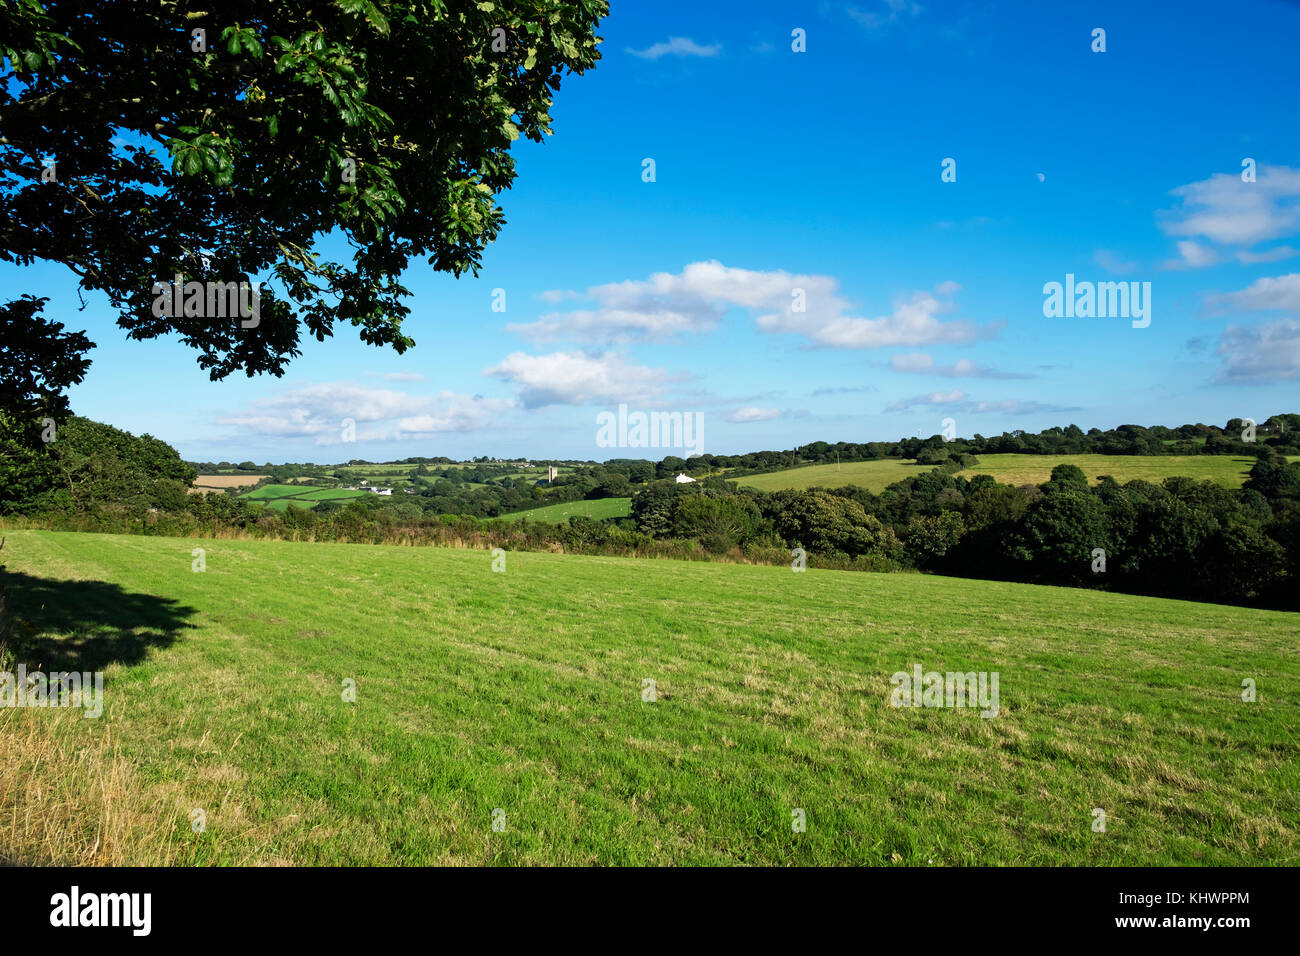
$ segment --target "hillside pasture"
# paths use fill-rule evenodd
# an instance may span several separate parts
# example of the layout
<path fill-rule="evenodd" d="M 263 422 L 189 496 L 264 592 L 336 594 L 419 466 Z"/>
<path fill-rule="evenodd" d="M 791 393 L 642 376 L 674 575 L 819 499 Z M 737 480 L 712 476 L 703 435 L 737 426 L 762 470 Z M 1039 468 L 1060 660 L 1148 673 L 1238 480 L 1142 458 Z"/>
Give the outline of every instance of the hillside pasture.
<path fill-rule="evenodd" d="M 804 465 L 773 472 L 732 478 L 724 474 L 727 480 L 737 482 L 740 487 L 748 487 L 763 491 L 792 490 L 805 490 L 812 487 L 833 488 L 852 486 L 863 487 L 877 494 L 890 484 L 908 477 L 931 470 L 929 466 L 918 466 L 913 460 L 895 459 L 875 459 L 866 461 L 831 464 Z"/>
<path fill-rule="evenodd" d="M 631 514 L 631 497 L 625 497 L 571 501 L 503 515 L 503 520 L 516 521 L 525 519 L 553 523 L 563 523 L 573 516 L 584 516 L 599 520 L 626 517 Z"/>
<path fill-rule="evenodd" d="M 254 503 L 261 503 L 274 510 L 285 510 L 291 505 L 305 509 L 314 508 L 321 500 L 342 500 L 366 496 L 372 493 L 366 491 L 337 488 L 323 488 L 299 485 L 269 484 L 239 496 Z"/>
<path fill-rule="evenodd" d="M 1139 478 L 1157 485 L 1167 477 L 1182 476 L 1211 481 L 1227 488 L 1240 488 L 1255 462 L 1254 458 L 1210 455 L 1166 456 L 1100 455 L 1072 455 L 1060 456 L 1017 454 L 978 455 L 978 465 L 959 473 L 968 477 L 978 474 L 989 474 L 1002 484 L 1040 484 L 1049 480 L 1052 468 L 1061 463 L 1075 464 L 1094 484 L 1101 475 L 1109 475 L 1122 484 Z"/>
<path fill-rule="evenodd" d="M 1056 465 L 1065 463 L 1078 465 L 1093 483 L 1102 475 L 1109 475 L 1122 484 L 1139 478 L 1157 484 L 1170 476 L 1185 476 L 1215 482 L 1227 488 L 1240 488 L 1255 462 L 1255 458 L 1205 455 L 1172 456 L 985 454 L 977 456 L 979 464 L 957 473 L 968 478 L 978 474 L 988 474 L 1004 485 L 1040 484 L 1049 480 L 1051 471 Z M 932 469 L 909 460 L 895 459 L 877 459 L 861 462 L 798 466 L 769 473 L 733 478 L 740 486 L 766 491 L 858 486 L 877 494 L 891 483 Z"/>
<path fill-rule="evenodd" d="M 99 720 L 56 709 L 0 709 L 0 859 L 38 863 L 334 865 L 442 864 L 1057 865 L 1296 865 L 1300 860 L 1300 616 L 1101 592 L 927 576 L 509 552 L 499 574 L 488 551 L 18 531 L 7 532 L 8 589 L 21 658 L 55 669 L 103 670 L 105 701 Z M 892 706 L 893 674 L 914 669 L 999 674 L 998 711 Z M 192 548 L 206 549 L 206 572 L 194 573 Z M 1243 679 L 1257 682 L 1257 700 L 1242 701 Z M 206 812 L 204 833 L 189 826 L 195 807 Z M 1106 812 L 1106 832 L 1093 831 L 1096 808 Z"/>

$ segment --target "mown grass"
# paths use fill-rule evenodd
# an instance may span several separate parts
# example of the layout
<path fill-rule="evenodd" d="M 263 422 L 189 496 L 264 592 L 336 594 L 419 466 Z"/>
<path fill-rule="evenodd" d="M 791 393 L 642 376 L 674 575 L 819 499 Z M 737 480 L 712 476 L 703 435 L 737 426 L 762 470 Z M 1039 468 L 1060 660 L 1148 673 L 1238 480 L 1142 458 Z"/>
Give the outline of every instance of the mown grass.
<path fill-rule="evenodd" d="M 979 464 L 960 473 L 968 477 L 977 474 L 987 474 L 1004 484 L 1039 484 L 1049 479 L 1052 468 L 1061 463 L 1078 465 L 1093 483 L 1102 475 L 1109 475 L 1122 484 L 1137 478 L 1158 484 L 1167 477 L 1183 476 L 1212 481 L 1226 488 L 1240 488 L 1255 463 L 1256 458 L 1210 455 L 1172 456 L 1081 455 L 1050 456 L 1018 454 L 977 455 Z"/>
<path fill-rule="evenodd" d="M 371 493 L 365 491 L 336 488 L 321 488 L 312 486 L 269 484 L 243 494 L 238 497 L 257 503 L 261 503 L 274 510 L 285 510 L 291 505 L 305 509 L 314 508 L 321 500 L 336 500 L 361 497 Z"/>
<path fill-rule="evenodd" d="M 1023 454 L 979 454 L 977 465 L 959 473 L 967 477 L 987 473 L 1003 484 L 1041 484 L 1049 479 L 1052 468 L 1061 463 L 1076 464 L 1094 482 L 1100 475 L 1110 475 L 1121 483 L 1136 479 L 1143 479 L 1157 484 L 1169 476 L 1188 476 L 1200 480 L 1210 480 L 1229 488 L 1240 488 L 1254 463 L 1254 458 L 1218 456 L 1037 455 Z M 767 491 L 856 486 L 878 493 L 892 483 L 930 469 L 909 460 L 877 459 L 863 462 L 799 466 L 775 472 L 733 479 L 741 486 Z M 1290 461 L 1300 460 L 1300 456 L 1291 456 Z"/>
<path fill-rule="evenodd" d="M 0 786 L 0 858 L 75 862 L 370 864 L 1297 864 L 1300 811 L 1300 619 L 1291 614 L 999 582 L 667 561 L 510 553 L 500 574 L 486 551 L 7 531 L 11 602 L 26 642 L 49 660 L 106 660 L 105 715 L 99 720 L 68 719 L 68 711 L 0 710 L 0 746 L 21 781 L 46 780 L 49 788 Z M 930 669 L 999 672 L 1000 715 L 984 720 L 976 711 L 891 708 L 889 675 L 917 664 Z M 113 857 L 91 847 L 106 825 L 117 837 Z M 205 833 L 186 827 L 191 809 L 206 811 Z M 191 571 L 193 547 L 206 549 L 206 573 Z M 1258 701 L 1241 701 L 1242 679 L 1257 681 Z M 806 811 L 807 833 L 792 832 L 792 810 Z M 1092 832 L 1093 808 L 1106 810 L 1106 833 Z M 356 680 L 356 703 L 341 700 L 343 679 Z M 642 701 L 644 679 L 657 681 L 658 700 Z M 505 811 L 505 831 L 492 832 L 493 809 Z"/>
<path fill-rule="evenodd" d="M 517 521 L 526 518 L 531 521 L 537 521 L 553 523 L 564 523 L 572 516 L 586 516 L 597 520 L 611 518 L 626 517 L 631 514 L 631 497 L 621 497 L 567 502 L 512 513 L 502 516 L 504 520 Z"/>
<path fill-rule="evenodd" d="M 932 466 L 918 466 L 914 461 L 898 459 L 876 459 L 867 461 L 836 464 L 805 465 L 768 473 L 731 478 L 726 475 L 722 476 L 737 482 L 739 486 L 755 488 L 762 491 L 791 490 L 802 490 L 814 487 L 829 488 L 857 486 L 866 488 L 877 494 L 890 484 L 910 476 L 930 471 Z"/>

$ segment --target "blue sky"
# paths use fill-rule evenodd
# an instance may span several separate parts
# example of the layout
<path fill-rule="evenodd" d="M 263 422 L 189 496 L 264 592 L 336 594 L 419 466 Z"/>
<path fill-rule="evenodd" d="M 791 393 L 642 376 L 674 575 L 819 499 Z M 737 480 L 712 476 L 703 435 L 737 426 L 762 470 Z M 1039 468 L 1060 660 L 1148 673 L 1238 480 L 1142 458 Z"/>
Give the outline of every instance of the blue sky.
<path fill-rule="evenodd" d="M 702 413 L 705 451 L 717 453 L 936 434 L 950 417 L 961 435 L 1075 423 L 1083 427 L 1212 421 L 1300 409 L 1300 128 L 1294 102 L 1300 79 L 1300 3 L 1162 3 L 658 2 L 613 1 L 597 69 L 565 81 L 553 110 L 555 134 L 545 145 L 517 142 L 519 181 L 501 199 L 508 223 L 478 278 L 453 279 L 413 267 L 404 280 L 414 292 L 406 328 L 419 344 L 403 356 L 361 344 L 349 325 L 321 345 L 309 340 L 286 376 L 209 382 L 192 353 L 173 341 L 128 342 L 100 296 L 80 312 L 73 276 L 58 266 L 0 269 L 4 292 L 50 295 L 47 312 L 98 342 L 87 379 L 70 394 L 77 413 L 169 441 L 191 460 L 320 461 L 411 456 L 659 457 L 672 451 L 598 448 L 596 414 L 619 406 Z M 1135 329 L 1127 318 L 1045 318 L 1043 285 L 1076 280 L 1150 283 L 1151 325 Z M 356 421 L 356 443 L 341 442 L 343 418 Z M 944 159 L 956 160 L 956 182 L 940 180 Z M 806 53 L 791 50 L 793 29 L 806 31 Z M 1095 28 L 1105 29 L 1105 53 L 1092 51 Z M 1255 160 L 1255 182 L 1242 181 L 1245 158 Z M 505 290 L 505 312 L 493 312 L 494 289 Z M 654 159 L 655 182 L 643 181 L 644 159 Z M 793 312 L 794 290 L 803 289 L 805 312 Z"/>

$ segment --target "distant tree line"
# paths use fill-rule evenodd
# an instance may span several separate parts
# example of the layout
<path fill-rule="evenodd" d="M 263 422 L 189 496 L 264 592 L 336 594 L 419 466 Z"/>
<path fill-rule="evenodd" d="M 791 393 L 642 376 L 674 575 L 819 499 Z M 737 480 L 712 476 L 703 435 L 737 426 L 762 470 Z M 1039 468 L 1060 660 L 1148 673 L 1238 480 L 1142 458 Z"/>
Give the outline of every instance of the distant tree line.
<path fill-rule="evenodd" d="M 55 527 L 179 534 L 242 533 L 309 540 L 483 542 L 593 553 L 648 554 L 776 562 L 803 548 L 810 567 L 921 571 L 1277 607 L 1300 608 L 1300 463 L 1288 463 L 1274 442 L 1253 443 L 1254 465 L 1240 490 L 1183 477 L 1121 483 L 1105 476 L 1091 486 L 1078 466 L 1059 464 L 1041 485 L 1003 485 L 978 472 L 978 459 L 963 451 L 876 494 L 857 486 L 762 493 L 717 476 L 681 485 L 668 476 L 675 470 L 634 461 L 574 467 L 550 485 L 532 478 L 491 477 L 479 485 L 435 475 L 421 494 L 321 502 L 312 510 L 272 511 L 233 494 L 189 494 L 196 470 L 164 442 L 84 419 L 70 418 L 50 445 L 26 454 L 0 457 L 0 513 L 26 516 Z M 500 516 L 551 502 L 632 495 L 631 517 L 601 521 L 580 517 L 561 525 L 497 523 Z"/>

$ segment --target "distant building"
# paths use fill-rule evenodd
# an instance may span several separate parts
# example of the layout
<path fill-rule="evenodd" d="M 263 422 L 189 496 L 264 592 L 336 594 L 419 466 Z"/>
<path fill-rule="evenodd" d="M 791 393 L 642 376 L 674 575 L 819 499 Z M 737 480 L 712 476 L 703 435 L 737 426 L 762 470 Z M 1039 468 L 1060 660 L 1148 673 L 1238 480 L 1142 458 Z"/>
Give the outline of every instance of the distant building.
<path fill-rule="evenodd" d="M 558 469 L 554 466 L 549 466 L 547 469 L 547 481 L 552 482 L 558 477 Z"/>
<path fill-rule="evenodd" d="M 679 473 L 675 479 L 676 483 L 692 483 L 696 480 L 682 473 Z"/>

